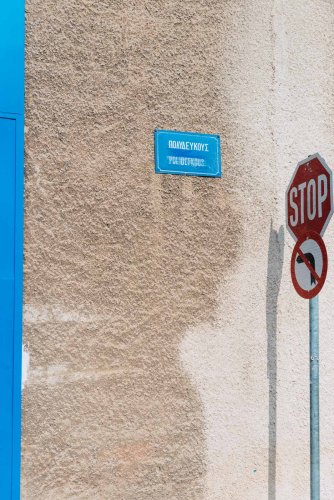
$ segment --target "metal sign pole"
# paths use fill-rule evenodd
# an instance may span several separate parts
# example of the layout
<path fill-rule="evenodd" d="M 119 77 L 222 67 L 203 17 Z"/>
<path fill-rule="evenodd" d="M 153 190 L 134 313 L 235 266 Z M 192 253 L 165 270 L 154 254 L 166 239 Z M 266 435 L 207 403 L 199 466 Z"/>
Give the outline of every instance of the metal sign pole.
<path fill-rule="evenodd" d="M 319 302 L 318 295 L 325 282 L 328 268 L 328 260 L 326 248 L 322 237 L 334 212 L 333 181 L 332 171 L 321 156 L 317 153 L 299 162 L 293 174 L 286 193 L 286 224 L 291 235 L 296 241 L 291 260 L 291 276 L 293 284 L 298 294 L 302 297 L 309 300 L 309 327 L 310 371 L 310 486 L 311 500 L 320 500 L 320 473 L 319 406 Z"/>
<path fill-rule="evenodd" d="M 318 296 L 317 296 L 309 300 L 310 341 L 310 464 L 311 486 L 311 500 L 320 500 L 320 467 L 319 424 L 319 303 Z"/>

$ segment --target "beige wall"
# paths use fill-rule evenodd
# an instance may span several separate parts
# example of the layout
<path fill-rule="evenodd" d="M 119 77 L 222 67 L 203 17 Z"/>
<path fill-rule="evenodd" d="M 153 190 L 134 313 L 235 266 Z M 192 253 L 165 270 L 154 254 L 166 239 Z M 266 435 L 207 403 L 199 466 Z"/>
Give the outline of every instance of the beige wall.
<path fill-rule="evenodd" d="M 201 500 L 303 500 L 308 497 L 308 365 L 307 302 L 298 297 L 290 284 L 289 263 L 293 242 L 284 230 L 284 192 L 297 161 L 318 150 L 334 167 L 334 51 L 332 2 L 324 0 L 183 0 L 27 0 L 26 81 L 26 171 L 25 280 L 22 499 Z M 154 175 L 153 129 L 168 128 L 221 134 L 224 179 Z M 329 281 L 321 295 L 322 499 L 334 498 L 334 443 L 333 408 L 334 352 L 333 331 L 334 269 L 330 259 Z M 334 225 L 326 235 L 330 257 L 333 250 Z"/>

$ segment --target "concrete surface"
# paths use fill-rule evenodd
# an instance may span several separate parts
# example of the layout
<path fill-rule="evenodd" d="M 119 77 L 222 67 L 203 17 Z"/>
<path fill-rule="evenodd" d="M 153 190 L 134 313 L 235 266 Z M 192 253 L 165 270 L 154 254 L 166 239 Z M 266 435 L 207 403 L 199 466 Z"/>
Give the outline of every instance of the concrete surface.
<path fill-rule="evenodd" d="M 316 150 L 334 167 L 333 30 L 334 13 L 331 1 L 321 0 L 183 0 L 27 0 L 26 81 L 26 165 L 25 280 L 22 498 L 31 500 L 82 499 L 145 500 L 303 500 L 309 496 L 308 427 L 308 304 L 293 291 L 289 275 L 289 261 L 294 241 L 284 232 L 284 193 L 296 163 Z M 154 175 L 153 130 L 157 128 L 219 133 L 222 141 L 224 179 L 212 179 Z M 322 500 L 334 498 L 334 448 L 333 415 L 334 345 L 332 338 L 334 267 L 330 265 L 328 281 L 321 295 L 321 372 Z M 334 223 L 325 235 L 330 257 L 333 250 Z"/>

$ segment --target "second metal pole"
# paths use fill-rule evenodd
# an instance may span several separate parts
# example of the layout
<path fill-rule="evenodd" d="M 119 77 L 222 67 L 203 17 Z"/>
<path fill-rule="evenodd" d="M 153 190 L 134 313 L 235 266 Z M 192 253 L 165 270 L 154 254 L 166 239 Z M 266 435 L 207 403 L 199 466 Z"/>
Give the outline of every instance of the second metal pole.
<path fill-rule="evenodd" d="M 319 304 L 318 295 L 314 298 L 309 300 L 310 344 L 310 465 L 311 487 L 311 500 L 320 500 L 320 457 L 319 434 Z"/>

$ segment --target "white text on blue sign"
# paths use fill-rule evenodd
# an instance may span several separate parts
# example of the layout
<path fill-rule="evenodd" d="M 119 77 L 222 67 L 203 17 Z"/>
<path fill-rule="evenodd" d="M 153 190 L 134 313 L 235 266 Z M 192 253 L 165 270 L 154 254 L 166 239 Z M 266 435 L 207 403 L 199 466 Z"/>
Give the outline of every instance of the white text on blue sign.
<path fill-rule="evenodd" d="M 176 174 L 215 177 L 221 177 L 221 162 L 220 139 L 219 135 L 202 134 L 190 132 L 180 132 L 164 130 L 155 130 L 155 169 L 156 173 Z"/>

